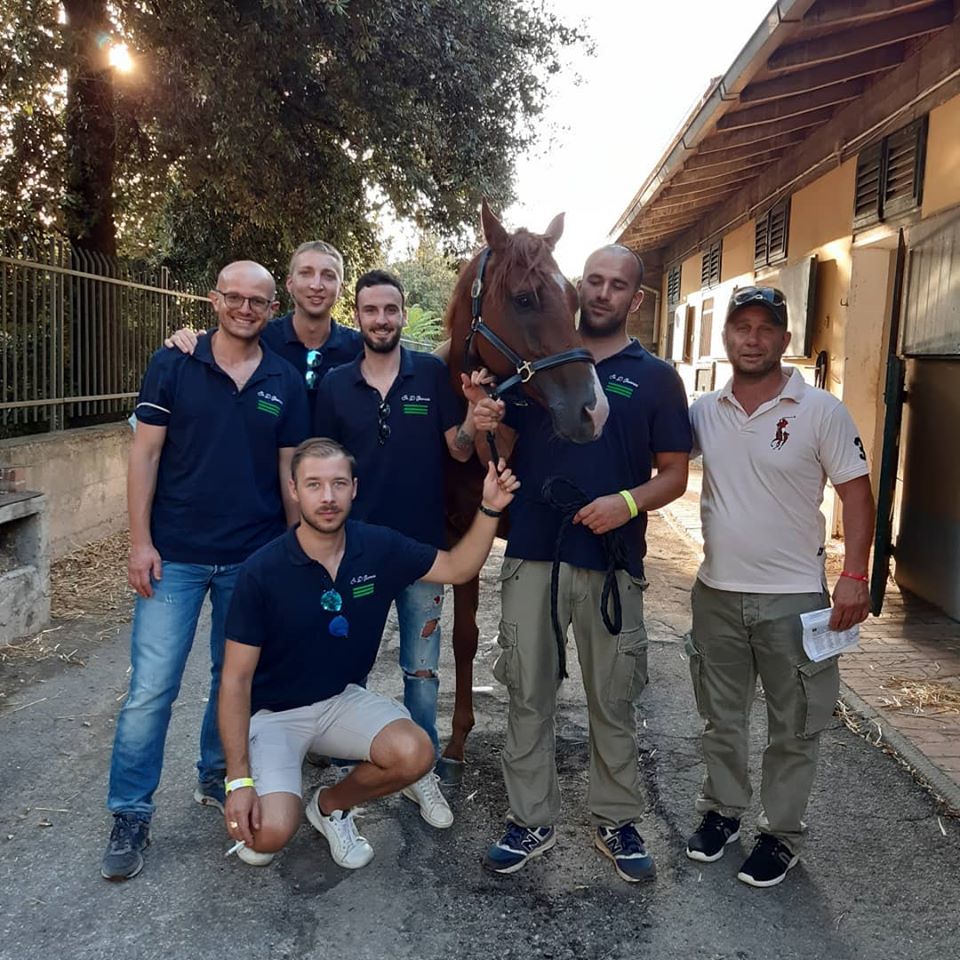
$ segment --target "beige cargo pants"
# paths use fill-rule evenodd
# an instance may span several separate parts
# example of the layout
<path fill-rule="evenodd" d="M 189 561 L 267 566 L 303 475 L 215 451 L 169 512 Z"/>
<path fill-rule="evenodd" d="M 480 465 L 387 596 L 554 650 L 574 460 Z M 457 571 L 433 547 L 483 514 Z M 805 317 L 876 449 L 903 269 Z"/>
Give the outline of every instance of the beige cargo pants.
<path fill-rule="evenodd" d="M 647 681 L 647 639 L 643 621 L 643 592 L 647 583 L 620 570 L 617 575 L 622 605 L 622 632 L 612 636 L 602 622 L 599 608 L 604 573 L 563 564 L 560 569 L 557 613 L 564 632 L 572 624 L 588 707 L 590 757 L 588 806 L 595 824 L 615 827 L 639 819 L 644 809 L 640 791 L 636 734 L 635 703 Z M 560 792 L 555 760 L 555 711 L 559 685 L 557 648 L 550 615 L 550 563 L 506 558 L 501 569 L 502 615 L 499 632 L 500 653 L 493 670 L 495 677 L 509 689 L 509 710 L 502 766 L 510 807 L 508 817 L 521 825 L 535 827 L 555 824 L 560 814 Z"/>
<path fill-rule="evenodd" d="M 697 710 L 706 722 L 701 742 L 707 771 L 696 807 L 702 814 L 713 809 L 724 816 L 740 818 L 752 796 L 748 773 L 748 723 L 759 674 L 766 699 L 768 734 L 762 761 L 760 830 L 772 834 L 797 853 L 806 827 L 803 820 L 815 775 L 819 749 L 819 734 L 831 718 L 840 691 L 837 657 L 818 663 L 809 661 L 803 649 L 799 614 L 831 605 L 828 593 L 778 594 L 753 594 L 716 590 L 697 580 L 692 591 L 693 630 L 688 651 Z"/>

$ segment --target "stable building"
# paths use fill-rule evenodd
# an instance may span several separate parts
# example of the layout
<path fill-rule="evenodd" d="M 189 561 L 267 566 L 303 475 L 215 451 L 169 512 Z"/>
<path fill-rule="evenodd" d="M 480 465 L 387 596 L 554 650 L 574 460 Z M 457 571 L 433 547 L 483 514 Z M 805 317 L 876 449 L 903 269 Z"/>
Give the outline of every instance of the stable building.
<path fill-rule="evenodd" d="M 658 353 L 673 362 L 692 396 L 723 385 L 729 374 L 720 337 L 726 305 L 735 288 L 754 283 L 778 286 L 787 293 L 792 334 L 791 361 L 811 380 L 844 400 L 860 429 L 880 507 L 873 592 L 879 609 L 891 556 L 896 582 L 960 620 L 960 138 L 960 8 L 951 0 L 784 0 L 774 6 L 726 73 L 708 88 L 620 218 L 611 235 L 643 255 L 659 288 L 653 337 Z M 825 506 L 837 533 L 838 511 L 831 498 Z"/>

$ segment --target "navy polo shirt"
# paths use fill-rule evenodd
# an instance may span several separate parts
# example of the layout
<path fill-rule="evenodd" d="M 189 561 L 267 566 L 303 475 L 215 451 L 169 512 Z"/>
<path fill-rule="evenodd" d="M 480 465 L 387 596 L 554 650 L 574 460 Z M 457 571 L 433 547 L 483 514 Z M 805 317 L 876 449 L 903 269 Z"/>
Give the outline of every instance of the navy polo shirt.
<path fill-rule="evenodd" d="M 308 348 L 299 340 L 293 324 L 293 313 L 288 313 L 269 322 L 261 334 L 261 341 L 300 372 L 305 381 Z M 317 369 L 319 382 L 332 368 L 353 361 L 364 347 L 359 332 L 332 321 L 328 339 L 319 350 L 321 355 Z M 316 388 L 308 391 L 312 404 Z"/>
<path fill-rule="evenodd" d="M 362 356 L 330 373 L 319 386 L 314 422 L 315 433 L 339 441 L 357 460 L 358 493 L 351 512 L 356 518 L 388 527 L 434 547 L 445 547 L 443 484 L 444 463 L 449 454 L 444 433 L 462 421 L 460 406 L 450 385 L 448 368 L 438 357 L 401 348 L 400 370 L 385 399 L 390 411 L 384 420 L 391 433 L 382 445 L 379 441 L 381 395 L 365 381 L 361 371 Z"/>
<path fill-rule="evenodd" d="M 309 411 L 301 376 L 286 361 L 265 349 L 258 367 L 240 392 L 212 355 L 212 336 L 200 338 L 193 356 L 162 348 L 153 355 L 142 383 L 135 414 L 141 423 L 167 427 L 159 464 L 151 515 L 151 533 L 154 545 L 165 561 L 222 565 L 238 563 L 283 531 L 285 524 L 279 482 L 278 449 L 295 446 L 309 434 Z"/>
<path fill-rule="evenodd" d="M 241 567 L 226 621 L 226 638 L 261 649 L 252 685 L 251 715 L 261 709 L 280 711 L 305 706 L 340 694 L 349 683 L 363 684 L 375 661 L 391 603 L 406 587 L 423 577 L 434 563 L 438 550 L 390 530 L 350 519 L 345 526 L 346 548 L 334 581 L 324 566 L 305 555 L 293 528 L 255 553 Z M 333 588 L 343 600 L 340 611 L 324 611 L 320 597 Z"/>
<path fill-rule="evenodd" d="M 583 445 L 555 437 L 548 412 L 534 402 L 507 405 L 505 422 L 519 433 L 511 466 L 522 483 L 510 508 L 510 530 L 506 556 L 541 561 L 552 560 L 562 515 L 542 498 L 543 482 L 551 477 L 561 477 L 581 489 L 588 500 L 645 484 L 651 477 L 654 454 L 662 452 L 690 452 L 692 441 L 685 390 L 674 369 L 632 340 L 626 348 L 596 365 L 596 372 L 611 409 L 600 438 Z M 570 525 L 564 536 L 561 559 L 574 566 L 596 570 L 605 570 L 601 539 L 583 525 Z M 633 576 L 642 576 L 645 551 L 646 513 L 621 526 L 628 553 L 627 569 Z"/>

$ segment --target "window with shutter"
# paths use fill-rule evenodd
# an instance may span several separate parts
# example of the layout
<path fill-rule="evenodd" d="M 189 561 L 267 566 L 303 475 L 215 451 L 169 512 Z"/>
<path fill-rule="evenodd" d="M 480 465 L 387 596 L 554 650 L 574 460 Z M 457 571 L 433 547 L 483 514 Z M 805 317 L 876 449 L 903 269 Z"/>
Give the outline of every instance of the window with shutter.
<path fill-rule="evenodd" d="M 927 125 L 927 116 L 889 135 L 881 141 L 860 153 L 857 160 L 855 202 L 853 222 L 854 228 L 869 226 L 917 210 L 921 205 Z"/>
<path fill-rule="evenodd" d="M 667 301 L 668 305 L 679 303 L 681 291 L 681 265 L 677 264 L 668 270 L 667 285 Z"/>
<path fill-rule="evenodd" d="M 762 217 L 757 220 L 755 230 L 754 267 L 759 268 L 787 259 L 787 249 L 790 205 L 790 199 L 786 198 L 774 206 Z"/>
<path fill-rule="evenodd" d="M 722 240 L 718 240 L 703 252 L 701 264 L 701 284 L 703 288 L 714 286 L 720 282 Z"/>

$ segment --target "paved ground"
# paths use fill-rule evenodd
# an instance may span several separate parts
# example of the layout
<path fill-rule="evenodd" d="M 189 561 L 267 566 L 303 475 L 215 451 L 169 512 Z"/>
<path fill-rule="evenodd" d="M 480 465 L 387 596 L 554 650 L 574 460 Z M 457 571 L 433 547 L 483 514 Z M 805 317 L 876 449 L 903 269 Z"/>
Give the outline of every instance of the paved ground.
<path fill-rule="evenodd" d="M 695 822 L 692 806 L 700 776 L 698 729 L 681 642 L 689 622 L 687 594 L 696 564 L 696 551 L 659 517 L 651 518 L 647 617 L 651 640 L 651 682 L 639 710 L 642 777 L 650 809 L 641 827 L 661 870 L 657 883 L 639 888 L 621 882 L 591 846 L 591 830 L 584 809 L 587 726 L 573 658 L 558 723 L 558 754 L 565 804 L 557 848 L 513 878 L 488 877 L 478 866 L 478 856 L 499 825 L 506 804 L 498 768 L 506 698 L 491 676 L 498 611 L 493 564 L 486 571 L 477 684 L 492 690 L 477 696 L 478 721 L 464 785 L 448 794 L 458 820 L 449 832 L 431 831 L 412 805 L 396 797 L 371 805 L 361 825 L 377 851 L 372 865 L 353 873 L 333 866 L 323 841 L 306 824 L 272 866 L 261 871 L 222 855 L 227 845 L 220 816 L 191 802 L 197 730 L 203 707 L 205 659 L 198 643 L 174 716 L 147 866 L 141 876 L 124 885 L 100 880 L 99 859 L 109 826 L 102 804 L 115 714 L 125 686 L 127 629 L 83 648 L 86 666 L 59 665 L 27 678 L 0 704 L 0 957 L 21 960 L 69 955 L 72 960 L 95 958 L 431 958 L 703 958 L 707 960 L 942 960 L 960 955 L 960 829 L 901 765 L 835 720 L 825 734 L 822 769 L 809 811 L 810 839 L 804 858 L 781 888 L 754 891 L 734 879 L 744 849 L 735 844 L 717 865 L 697 865 L 683 856 L 683 840 Z M 377 689 L 398 693 L 395 640 L 390 636 L 372 682 Z M 763 746 L 760 704 L 754 715 L 756 752 Z M 448 720 L 453 698 L 447 684 L 440 708 Z M 310 784 L 320 775 L 308 767 Z"/>

